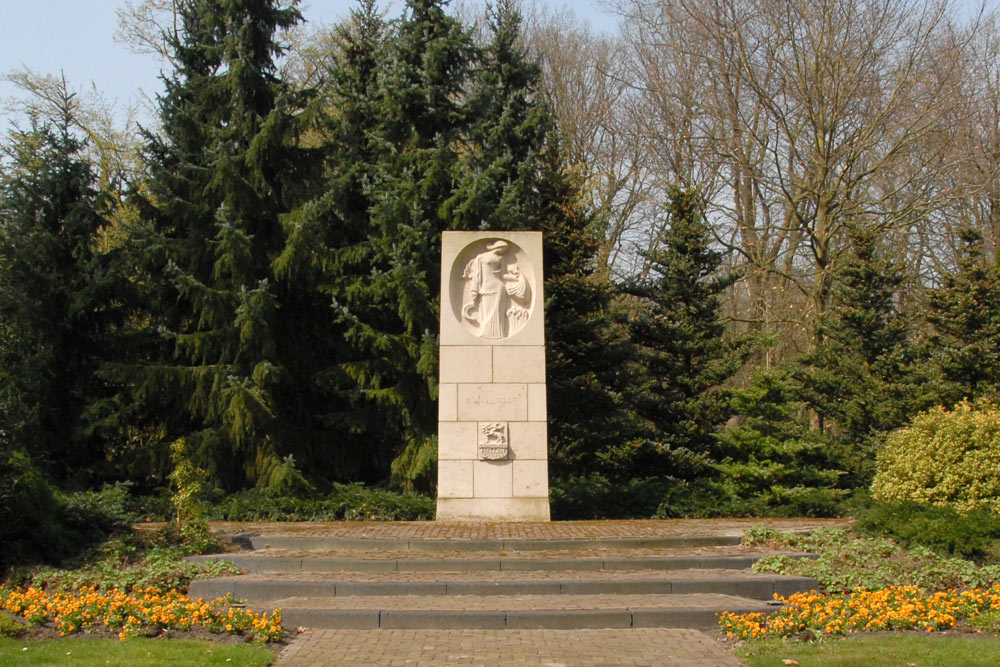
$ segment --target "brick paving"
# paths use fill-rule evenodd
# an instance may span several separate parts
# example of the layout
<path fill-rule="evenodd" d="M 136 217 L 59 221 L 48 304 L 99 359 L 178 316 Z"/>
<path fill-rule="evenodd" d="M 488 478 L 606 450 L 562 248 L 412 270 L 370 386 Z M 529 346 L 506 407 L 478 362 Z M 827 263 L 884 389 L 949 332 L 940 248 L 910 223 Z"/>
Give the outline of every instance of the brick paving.
<path fill-rule="evenodd" d="M 280 667 L 305 667 L 339 665 L 366 665 L 443 667 L 452 665 L 568 667 L 598 665 L 606 666 L 711 667 L 738 667 L 741 663 L 709 633 L 694 630 L 656 629 L 605 630 L 309 630 L 297 636 L 279 655 L 276 664 Z"/>
<path fill-rule="evenodd" d="M 443 582 L 502 582 L 513 581 L 536 582 L 569 580 L 578 581 L 660 581 L 666 579 L 678 581 L 694 581 L 724 577 L 737 577 L 743 580 L 771 579 L 775 576 L 770 573 L 758 573 L 748 570 L 700 569 L 678 570 L 520 570 L 502 571 L 497 570 L 468 572 L 407 571 L 373 572 L 320 572 L 302 571 L 239 575 L 239 582 L 314 582 L 328 584 L 345 581 L 354 582 Z"/>
<path fill-rule="evenodd" d="M 699 557 L 762 555 L 776 553 L 787 553 L 787 550 L 767 550 L 757 546 L 727 545 L 722 546 L 649 547 L 607 547 L 579 548 L 570 550 L 492 551 L 446 550 L 422 551 L 418 548 L 402 550 L 398 549 L 371 549 L 353 548 L 309 549 L 269 548 L 241 552 L 240 556 L 246 558 L 336 558 L 372 560 L 425 559 L 472 560 L 495 560 L 500 557 L 510 560 L 520 559 L 527 560 L 562 558 L 614 558 L 637 557 Z"/>
<path fill-rule="evenodd" d="M 531 539 L 605 539 L 646 537 L 739 536 L 747 528 L 754 525 L 763 525 L 779 530 L 790 531 L 847 525 L 847 521 L 839 519 L 666 519 L 652 520 L 537 522 L 379 522 L 357 521 L 315 522 L 210 522 L 211 530 L 229 534 L 251 533 L 265 535 L 385 539 L 484 540 Z M 151 527 L 157 524 L 145 524 Z"/>
<path fill-rule="evenodd" d="M 636 595 L 516 595 L 494 596 L 463 595 L 459 596 L 403 595 L 386 596 L 376 595 L 324 597 L 292 597 L 270 600 L 255 606 L 265 608 L 317 608 L 329 610 L 391 611 L 419 610 L 424 611 L 466 611 L 545 610 L 549 611 L 586 610 L 630 610 L 660 608 L 725 608 L 738 602 L 747 602 L 728 595 L 705 593 L 694 594 Z"/>
<path fill-rule="evenodd" d="M 293 638 L 276 659 L 278 667 L 303 667 L 317 665 L 423 665 L 429 667 L 448 665 L 546 665 L 550 667 L 584 665 L 655 665 L 667 667 L 736 667 L 741 664 L 714 633 L 690 629 L 634 627 L 630 629 L 518 630 L 307 629 Z M 212 523 L 212 530 L 228 534 L 410 541 L 402 549 L 388 545 L 321 544 L 316 551 L 293 549 L 261 549 L 260 556 L 333 557 L 360 559 L 497 559 L 497 551 L 467 551 L 421 547 L 421 540 L 605 540 L 610 539 L 739 536 L 750 526 L 762 524 L 778 530 L 795 531 L 846 525 L 842 520 L 724 519 L 720 520 L 660 520 L 529 523 L 344 522 Z M 714 547 L 652 548 L 581 544 L 581 549 L 553 549 L 522 554 L 502 552 L 505 561 L 513 558 L 544 559 L 568 556 L 603 558 L 623 557 L 740 555 L 755 551 L 739 546 Z M 612 603 L 604 596 L 509 596 L 504 603 L 523 597 L 521 609 L 591 609 Z M 658 600 L 653 596 L 613 595 L 616 606 L 648 607 L 654 604 L 714 607 L 724 595 L 702 594 Z M 398 610 L 419 603 L 456 609 L 454 595 L 448 603 L 429 596 L 370 597 L 360 606 Z M 478 580 L 483 574 L 463 573 L 455 575 L 408 573 L 407 580 Z M 465 596 L 459 609 L 482 610 L 498 605 L 487 597 Z M 638 573 L 634 570 L 621 573 L 572 573 L 573 578 L 661 576 L 665 573 Z M 544 579 L 567 574 L 556 571 L 535 573 L 511 572 L 514 579 Z M 336 609 L 349 598 L 324 598 L 322 608 Z M 356 573 L 350 580 L 381 581 L 382 574 Z M 348 608 L 359 609 L 358 599 L 352 599 Z M 509 575 L 492 572 L 489 580 Z"/>

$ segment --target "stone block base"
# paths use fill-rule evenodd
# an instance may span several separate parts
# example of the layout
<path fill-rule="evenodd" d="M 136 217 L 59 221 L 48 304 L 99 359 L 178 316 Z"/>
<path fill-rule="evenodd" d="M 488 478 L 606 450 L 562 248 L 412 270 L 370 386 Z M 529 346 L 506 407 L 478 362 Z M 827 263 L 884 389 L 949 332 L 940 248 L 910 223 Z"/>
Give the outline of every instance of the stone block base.
<path fill-rule="evenodd" d="M 436 521 L 550 521 L 549 501 L 547 497 L 512 497 L 510 498 L 438 498 L 437 502 Z"/>

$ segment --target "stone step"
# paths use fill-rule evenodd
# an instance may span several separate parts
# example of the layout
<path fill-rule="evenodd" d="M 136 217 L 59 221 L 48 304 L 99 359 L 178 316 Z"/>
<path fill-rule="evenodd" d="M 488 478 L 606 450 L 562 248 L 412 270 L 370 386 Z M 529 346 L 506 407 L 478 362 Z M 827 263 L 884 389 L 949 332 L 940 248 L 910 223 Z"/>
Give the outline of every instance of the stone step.
<path fill-rule="evenodd" d="M 740 545 L 741 534 L 682 535 L 674 536 L 611 538 L 531 539 L 512 538 L 506 539 L 389 538 L 346 537 L 314 535 L 308 536 L 242 533 L 223 535 L 246 550 L 289 549 L 305 551 L 322 551 L 352 549 L 368 551 L 383 550 L 399 551 L 452 552 L 456 551 L 501 552 L 608 549 L 692 548 L 717 546 Z"/>
<path fill-rule="evenodd" d="M 395 596 L 291 597 L 250 605 L 261 612 L 279 608 L 285 626 L 321 629 L 512 629 L 686 628 L 707 629 L 717 627 L 718 615 L 723 611 L 741 613 L 774 611 L 776 605 L 736 596 L 716 594 L 674 595 L 595 595 L 561 596 L 527 595 L 499 596 Z"/>
<path fill-rule="evenodd" d="M 513 571 L 524 572 L 553 570 L 566 571 L 638 570 L 732 569 L 737 570 L 749 568 L 766 553 L 753 553 L 743 555 L 725 556 L 570 557 L 540 558 L 480 558 L 472 559 L 450 558 L 402 558 L 396 559 L 317 557 L 273 557 L 261 555 L 221 554 L 188 557 L 188 560 L 199 562 L 227 560 L 252 573 L 275 572 L 496 572 Z M 811 554 L 791 553 L 786 555 L 806 558 L 815 557 Z"/>
<path fill-rule="evenodd" d="M 616 572 L 579 574 L 563 572 L 525 576 L 524 572 L 501 577 L 470 577 L 460 575 L 410 578 L 372 577 L 365 580 L 312 576 L 249 575 L 195 580 L 188 591 L 190 595 L 207 599 L 222 597 L 228 593 L 254 603 L 290 597 L 333 598 L 368 596 L 437 596 L 441 597 L 535 595 L 558 596 L 619 595 L 651 595 L 722 594 L 763 600 L 818 588 L 818 583 L 812 578 L 764 574 L 727 570 L 695 570 L 654 576 L 623 576 Z"/>

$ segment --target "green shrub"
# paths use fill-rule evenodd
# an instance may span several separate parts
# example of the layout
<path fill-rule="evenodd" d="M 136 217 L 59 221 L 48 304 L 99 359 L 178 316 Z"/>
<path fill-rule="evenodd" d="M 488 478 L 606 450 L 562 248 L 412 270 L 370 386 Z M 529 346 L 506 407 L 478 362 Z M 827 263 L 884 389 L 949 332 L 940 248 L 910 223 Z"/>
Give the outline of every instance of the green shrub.
<path fill-rule="evenodd" d="M 61 507 L 55 490 L 24 452 L 0 450 L 0 571 L 6 566 L 61 558 L 72 549 L 73 537 L 65 524 Z"/>
<path fill-rule="evenodd" d="M 553 520 L 570 520 L 616 518 L 649 518 L 655 515 L 665 496 L 681 482 L 667 477 L 629 480 L 622 482 L 615 482 L 598 473 L 554 480 L 550 489 L 550 506 Z"/>
<path fill-rule="evenodd" d="M 379 489 L 372 489 L 358 483 L 344 485 L 335 484 L 330 492 L 324 496 L 303 498 L 286 496 L 273 496 L 262 490 L 256 489 L 231 494 L 209 509 L 208 518 L 219 520 L 242 521 L 322 521 L 347 520 L 400 521 L 433 520 L 435 513 L 435 499 L 414 493 L 400 493 Z"/>
<path fill-rule="evenodd" d="M 1000 515 L 1000 409 L 986 401 L 973 404 L 966 402 L 956 405 L 954 409 L 936 408 L 917 415 L 909 425 L 890 434 L 884 448 L 877 456 L 877 472 L 871 487 L 872 495 L 876 500 L 893 503 L 911 502 L 952 508 L 964 514 L 982 507 Z"/>
<path fill-rule="evenodd" d="M 911 503 L 876 503 L 856 514 L 853 530 L 860 534 L 889 537 L 906 546 L 923 546 L 944 555 L 966 558 L 982 562 L 994 556 L 1000 537 L 1000 518 L 983 507 L 962 515 L 953 508 L 922 505 Z"/>
<path fill-rule="evenodd" d="M 62 495 L 62 503 L 68 524 L 84 534 L 88 534 L 93 541 L 99 541 L 116 532 L 128 531 L 138 518 L 129 508 L 130 501 L 129 482 L 120 482 L 113 485 L 106 485 L 100 489 L 66 494 Z"/>

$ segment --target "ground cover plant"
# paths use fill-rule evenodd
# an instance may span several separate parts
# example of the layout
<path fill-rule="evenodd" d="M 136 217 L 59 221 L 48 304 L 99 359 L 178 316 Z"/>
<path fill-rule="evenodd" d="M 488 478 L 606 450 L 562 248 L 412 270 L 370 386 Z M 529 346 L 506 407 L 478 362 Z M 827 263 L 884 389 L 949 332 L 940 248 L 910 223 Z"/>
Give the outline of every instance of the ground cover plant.
<path fill-rule="evenodd" d="M 57 664 L 93 664 L 135 667 L 159 667 L 163 665 L 209 665 L 254 667 L 270 665 L 274 658 L 273 650 L 262 646 L 251 644 L 232 644 L 191 640 L 161 641 L 143 638 L 127 642 L 81 641 L 69 638 L 29 641 L 0 638 L 0 664 L 14 664 L 26 667 Z"/>
<path fill-rule="evenodd" d="M 261 643 L 280 641 L 285 635 L 279 610 L 266 614 L 235 606 L 238 602 L 230 596 L 209 601 L 196 600 L 174 590 L 164 591 L 154 588 L 123 591 L 117 589 L 103 590 L 87 587 L 74 592 L 49 592 L 32 586 L 25 590 L 0 588 L 0 608 L 25 619 L 29 625 L 52 624 L 61 636 L 82 632 L 113 632 L 122 640 L 142 636 L 159 636 L 166 630 L 185 631 L 203 629 L 216 634 L 226 633 L 247 636 Z"/>
<path fill-rule="evenodd" d="M 767 556 L 754 564 L 755 571 L 812 576 L 819 582 L 821 590 L 777 598 L 784 604 L 772 614 L 721 614 L 720 627 L 728 637 L 743 640 L 771 638 L 839 636 L 856 633 L 890 631 L 941 631 L 960 627 L 992 632 L 1000 626 L 1000 566 L 947 555 L 955 552 L 954 542 L 967 546 L 970 542 L 962 537 L 969 527 L 957 521 L 952 543 L 942 544 L 938 530 L 910 528 L 908 548 L 884 536 L 872 535 L 885 517 L 886 508 L 875 504 L 855 531 L 828 528 L 809 534 L 783 533 L 760 527 L 749 529 L 743 543 L 783 547 L 816 553 L 816 558 L 793 558 L 786 555 Z M 941 518 L 935 510 L 928 516 L 912 508 L 909 514 L 932 525 Z M 936 549 L 924 545 L 930 541 Z"/>
<path fill-rule="evenodd" d="M 772 614 L 758 613 L 740 614 L 722 613 L 719 625 L 728 637 L 744 640 L 772 637 L 792 637 L 808 631 L 814 635 L 841 635 L 859 632 L 918 630 L 930 632 L 955 628 L 960 620 L 970 620 L 975 627 L 979 616 L 1000 610 L 1000 584 L 993 587 L 931 592 L 916 586 L 893 586 L 873 591 L 863 589 L 842 593 L 823 593 L 812 591 L 784 597 L 776 596 L 784 605 Z"/>
<path fill-rule="evenodd" d="M 952 588 L 986 587 L 1000 581 L 1000 565 L 992 564 L 981 565 L 965 559 L 947 556 L 922 545 L 907 548 L 888 538 L 859 535 L 843 529 L 823 529 L 810 534 L 789 534 L 767 529 L 751 528 L 743 539 L 746 544 L 779 546 L 819 554 L 815 559 L 802 559 L 783 555 L 765 556 L 754 565 L 755 571 L 815 577 L 825 591 L 843 593 L 859 589 L 876 590 L 892 586 L 917 586 L 936 591 Z"/>
<path fill-rule="evenodd" d="M 994 665 L 1000 649 L 1000 638 L 984 636 L 923 635 L 908 633 L 869 635 L 826 641 L 792 643 L 782 640 L 765 640 L 749 643 L 737 649 L 737 654 L 748 667 L 761 667 L 784 664 L 823 665 L 830 667 L 869 667 L 876 664 L 885 667 L 905 667 L 916 665 L 923 667 L 985 667 Z"/>
<path fill-rule="evenodd" d="M 170 523 L 156 530 L 132 530 L 109 539 L 97 548 L 86 550 L 68 567 L 44 567 L 24 568 L 11 572 L 0 588 L 0 624 L 0 634 L 15 636 L 34 629 L 46 634 L 70 635 L 80 633 L 116 636 L 122 640 L 142 636 L 166 636 L 170 633 L 230 634 L 263 643 L 280 641 L 285 635 L 279 611 L 268 614 L 245 609 L 232 596 L 208 601 L 192 599 L 185 594 L 191 579 L 241 572 L 230 562 L 194 563 L 183 560 L 188 554 L 223 551 L 223 543 L 210 533 L 204 520 L 194 520 L 181 525 Z"/>

